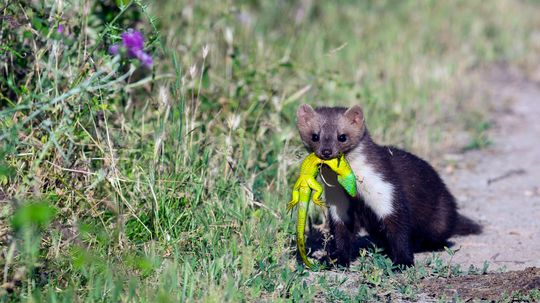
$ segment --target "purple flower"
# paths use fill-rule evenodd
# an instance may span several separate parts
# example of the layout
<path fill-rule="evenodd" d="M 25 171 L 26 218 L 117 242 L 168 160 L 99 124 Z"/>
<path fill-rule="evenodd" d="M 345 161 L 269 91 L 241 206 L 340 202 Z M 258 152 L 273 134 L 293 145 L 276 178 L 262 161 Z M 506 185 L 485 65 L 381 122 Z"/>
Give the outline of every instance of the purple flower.
<path fill-rule="evenodd" d="M 57 33 L 60 34 L 62 34 L 64 31 L 64 27 L 63 25 L 59 25 L 57 29 Z"/>
<path fill-rule="evenodd" d="M 136 53 L 136 56 L 142 64 L 148 68 L 151 68 L 153 63 L 153 61 L 152 57 L 148 54 L 141 50 Z"/>
<path fill-rule="evenodd" d="M 120 54 L 124 54 L 131 58 L 137 58 L 144 67 L 151 68 L 153 64 L 153 60 L 151 56 L 147 53 L 143 51 L 144 45 L 144 38 L 140 31 L 129 29 L 127 31 L 121 34 L 122 42 L 121 44 L 115 44 L 110 46 L 108 50 L 110 54 L 114 56 Z"/>
<path fill-rule="evenodd" d="M 127 29 L 129 30 L 121 35 L 124 47 L 126 47 L 128 56 L 134 58 L 132 57 L 137 57 L 137 52 L 142 50 L 144 46 L 144 39 L 142 35 L 139 31 L 131 29 Z"/>
<path fill-rule="evenodd" d="M 113 55 L 114 56 L 118 54 L 119 52 L 120 45 L 118 44 L 113 44 L 115 45 L 111 45 L 108 50 L 109 54 Z"/>

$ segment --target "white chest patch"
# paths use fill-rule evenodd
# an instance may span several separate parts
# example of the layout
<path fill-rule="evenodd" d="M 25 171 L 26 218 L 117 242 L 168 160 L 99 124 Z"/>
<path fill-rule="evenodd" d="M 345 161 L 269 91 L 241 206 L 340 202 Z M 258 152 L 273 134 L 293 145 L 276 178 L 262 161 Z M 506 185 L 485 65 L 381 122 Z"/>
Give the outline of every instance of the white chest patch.
<path fill-rule="evenodd" d="M 371 208 L 376 215 L 381 219 L 389 215 L 393 212 L 393 203 L 394 187 L 391 183 L 384 181 L 381 174 L 376 171 L 372 165 L 367 160 L 365 156 L 360 149 L 351 152 L 347 155 L 347 159 L 357 179 L 357 190 L 362 198 L 363 198 L 367 206 Z"/>
<path fill-rule="evenodd" d="M 336 174 L 329 168 L 324 165 L 321 170 L 321 175 L 322 179 L 321 181 L 325 186 L 324 191 L 325 197 L 325 201 L 329 209 L 329 214 L 335 221 L 345 223 L 349 221 L 348 208 L 349 210 L 349 199 L 343 189 L 341 189 L 339 183 L 338 183 Z"/>

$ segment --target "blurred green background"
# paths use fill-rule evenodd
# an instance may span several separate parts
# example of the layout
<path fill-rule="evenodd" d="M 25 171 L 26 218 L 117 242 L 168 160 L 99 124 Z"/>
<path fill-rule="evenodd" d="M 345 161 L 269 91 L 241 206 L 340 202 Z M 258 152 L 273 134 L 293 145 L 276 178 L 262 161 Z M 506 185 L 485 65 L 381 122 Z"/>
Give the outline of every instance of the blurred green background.
<path fill-rule="evenodd" d="M 391 264 L 377 250 L 360 252 L 360 264 L 350 269 L 367 283 L 342 289 L 345 281 L 325 271 L 310 273 L 296 262 L 294 241 L 294 220 L 284 212 L 300 160 L 306 155 L 295 130 L 295 108 L 303 102 L 315 105 L 363 105 L 374 140 L 403 147 L 440 164 L 442 152 L 485 147 L 489 142 L 484 133 L 489 126 L 490 99 L 475 86 L 483 68 L 504 62 L 524 69 L 538 63 L 540 10 L 538 1 L 307 1 L 128 1 L 5 1 L 0 2 L 0 87 L 0 301 L 100 302 L 265 301 L 354 301 L 396 298 L 416 299 L 418 281 L 427 276 L 474 274 L 438 260 L 437 256 L 398 277 L 391 272 Z M 146 69 L 133 59 L 113 58 L 106 50 L 129 28 L 139 29 L 145 36 L 145 50 L 155 59 L 152 69 Z M 321 214 L 313 211 L 314 222 L 321 222 Z"/>

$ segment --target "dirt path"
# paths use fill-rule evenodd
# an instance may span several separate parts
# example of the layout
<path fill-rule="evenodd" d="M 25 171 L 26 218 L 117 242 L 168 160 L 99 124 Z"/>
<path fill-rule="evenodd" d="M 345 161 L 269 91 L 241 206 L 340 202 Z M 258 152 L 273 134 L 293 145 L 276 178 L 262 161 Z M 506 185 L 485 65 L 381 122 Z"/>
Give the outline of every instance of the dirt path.
<path fill-rule="evenodd" d="M 536 83 L 506 68 L 498 68 L 485 79 L 485 87 L 492 97 L 492 101 L 496 109 L 493 128 L 489 131 L 489 137 L 494 143 L 486 149 L 469 152 L 459 156 L 458 165 L 452 174 L 444 174 L 444 179 L 457 198 L 460 211 L 483 225 L 484 231 L 479 235 L 452 238 L 453 249 L 460 248 L 453 258 L 453 262 L 461 265 L 465 269 L 471 264 L 482 267 L 484 260 L 490 261 L 489 272 L 505 266 L 507 270 L 520 270 L 532 266 L 540 267 L 540 83 Z M 427 254 L 417 254 L 417 258 L 423 258 Z"/>

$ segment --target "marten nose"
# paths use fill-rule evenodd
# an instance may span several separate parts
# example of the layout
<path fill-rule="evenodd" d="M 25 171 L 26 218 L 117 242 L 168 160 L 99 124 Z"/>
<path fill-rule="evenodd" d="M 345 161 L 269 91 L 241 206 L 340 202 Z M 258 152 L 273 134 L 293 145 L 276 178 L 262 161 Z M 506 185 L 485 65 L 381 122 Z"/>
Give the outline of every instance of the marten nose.
<path fill-rule="evenodd" d="M 321 151 L 321 152 L 323 156 L 328 158 L 329 157 L 331 156 L 332 152 L 330 149 L 325 149 Z"/>

